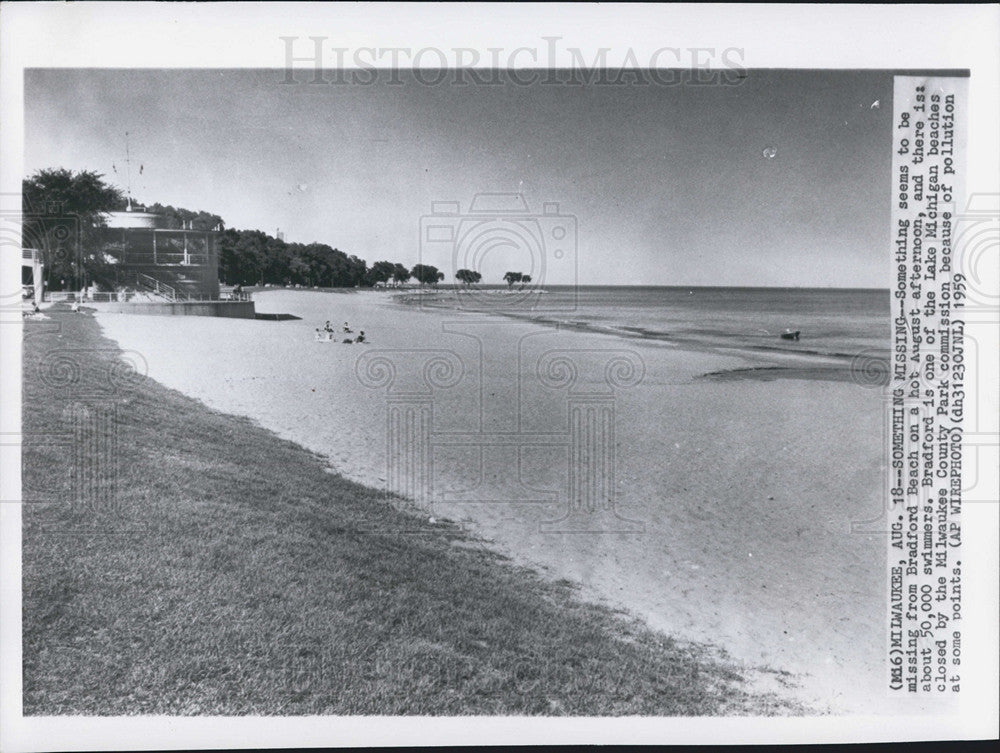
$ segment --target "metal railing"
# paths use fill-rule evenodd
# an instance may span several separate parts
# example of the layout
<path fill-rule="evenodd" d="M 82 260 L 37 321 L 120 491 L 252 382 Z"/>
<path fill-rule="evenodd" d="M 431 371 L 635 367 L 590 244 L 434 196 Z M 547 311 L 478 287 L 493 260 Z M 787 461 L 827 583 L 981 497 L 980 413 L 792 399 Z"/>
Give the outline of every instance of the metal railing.
<path fill-rule="evenodd" d="M 240 301 L 245 302 L 252 301 L 252 294 L 248 292 L 240 292 L 228 291 L 226 292 L 220 292 L 219 296 L 219 300 L 232 301 Z"/>
<path fill-rule="evenodd" d="M 105 302 L 134 303 L 157 302 L 151 301 L 136 300 L 141 292 L 126 290 L 111 292 L 98 292 L 82 297 L 81 303 L 85 304 L 89 301 L 100 303 Z M 163 300 L 162 303 L 241 302 L 247 302 L 252 300 L 250 294 L 243 293 L 232 295 L 225 294 L 213 295 L 187 295 L 172 301 Z M 53 301 L 58 300 L 71 301 L 78 298 L 77 294 L 47 294 L 46 299 Z M 71 297 L 65 298 L 53 298 L 52 295 L 66 295 Z"/>
<path fill-rule="evenodd" d="M 87 302 L 106 303 L 134 303 L 157 302 L 143 298 L 147 295 L 156 295 L 150 290 L 127 288 L 121 290 L 89 293 L 84 293 L 69 291 L 45 291 L 44 298 L 46 302 L 79 302 L 85 305 Z M 161 295 L 161 302 L 170 303 L 227 302 L 252 302 L 252 294 L 247 292 L 221 291 L 219 294 L 186 294 L 175 295 L 172 299 Z M 161 283 L 161 287 L 170 287 Z"/>
<path fill-rule="evenodd" d="M 142 288 L 149 292 L 173 302 L 186 297 L 179 295 L 177 289 L 141 272 L 135 272 L 135 280 L 137 287 Z"/>
<path fill-rule="evenodd" d="M 191 252 L 187 254 L 180 252 L 158 251 L 155 254 L 151 252 L 136 252 L 132 251 L 116 254 L 112 254 L 118 259 L 117 263 L 124 265 L 169 266 L 205 266 L 211 264 L 213 260 L 213 255 L 200 252 Z"/>

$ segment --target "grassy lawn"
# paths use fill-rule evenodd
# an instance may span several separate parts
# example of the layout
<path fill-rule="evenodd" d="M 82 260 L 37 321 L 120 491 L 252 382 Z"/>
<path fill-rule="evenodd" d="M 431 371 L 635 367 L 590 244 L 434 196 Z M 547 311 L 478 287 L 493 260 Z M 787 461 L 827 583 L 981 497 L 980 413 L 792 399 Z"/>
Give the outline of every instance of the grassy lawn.
<path fill-rule="evenodd" d="M 332 474 L 322 459 L 242 418 L 224 415 L 146 378 L 128 376 L 116 345 L 102 337 L 91 315 L 49 311 L 50 321 L 25 323 L 23 621 L 24 710 L 26 714 L 491 714 L 682 715 L 795 713 L 797 709 L 772 696 L 748 693 L 738 672 L 708 648 L 679 643 L 619 613 L 583 601 L 568 583 L 548 583 L 534 572 L 515 566 L 447 522 L 431 525 L 383 494 Z M 95 448 L 112 461 L 95 467 Z"/>

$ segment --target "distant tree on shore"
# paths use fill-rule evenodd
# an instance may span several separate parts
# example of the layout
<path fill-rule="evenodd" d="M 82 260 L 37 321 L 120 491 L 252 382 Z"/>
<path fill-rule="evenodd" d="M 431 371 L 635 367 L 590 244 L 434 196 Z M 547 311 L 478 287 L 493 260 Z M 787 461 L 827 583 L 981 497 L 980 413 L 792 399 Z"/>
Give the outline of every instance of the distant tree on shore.
<path fill-rule="evenodd" d="M 467 287 L 470 285 L 479 283 L 481 281 L 482 277 L 481 273 L 473 270 L 465 269 L 459 269 L 455 274 L 456 280 L 463 283 L 463 285 Z"/>
<path fill-rule="evenodd" d="M 430 284 L 435 285 L 440 281 L 444 279 L 444 273 L 439 271 L 437 268 L 431 265 L 417 264 L 412 268 L 411 273 L 412 277 L 418 281 L 422 285 Z"/>
<path fill-rule="evenodd" d="M 397 263 L 394 265 L 392 277 L 393 281 L 398 285 L 405 284 L 412 276 L 409 270 L 401 264 Z"/>
<path fill-rule="evenodd" d="M 124 208 L 125 198 L 121 191 L 105 182 L 102 175 L 92 171 L 73 172 L 66 169 L 41 169 L 22 182 L 22 247 L 39 249 L 45 266 L 46 288 L 62 289 L 64 280 L 67 286 L 75 288 L 88 284 L 107 267 L 101 251 L 105 213 Z"/>
<path fill-rule="evenodd" d="M 509 290 L 516 283 L 520 282 L 523 278 L 523 274 L 519 272 L 509 271 L 504 274 L 503 279 L 507 283 Z"/>
<path fill-rule="evenodd" d="M 526 285 L 530 283 L 532 279 L 530 275 L 522 275 L 520 282 L 521 283 L 520 288 L 522 291 Z"/>
<path fill-rule="evenodd" d="M 378 261 L 373 264 L 369 271 L 368 275 L 369 283 L 373 285 L 380 283 L 386 284 L 393 276 L 395 270 L 395 266 L 392 262 L 386 261 Z"/>

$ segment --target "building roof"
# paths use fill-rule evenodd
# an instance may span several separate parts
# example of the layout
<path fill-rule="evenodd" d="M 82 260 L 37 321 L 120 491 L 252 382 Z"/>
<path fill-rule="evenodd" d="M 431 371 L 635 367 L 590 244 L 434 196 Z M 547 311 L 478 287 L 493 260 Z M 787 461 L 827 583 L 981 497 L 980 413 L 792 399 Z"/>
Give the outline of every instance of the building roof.
<path fill-rule="evenodd" d="M 117 211 L 113 212 L 108 212 L 104 214 L 106 226 L 110 228 L 142 228 L 153 229 L 158 226 L 160 219 L 160 215 L 148 212 L 124 211 Z"/>

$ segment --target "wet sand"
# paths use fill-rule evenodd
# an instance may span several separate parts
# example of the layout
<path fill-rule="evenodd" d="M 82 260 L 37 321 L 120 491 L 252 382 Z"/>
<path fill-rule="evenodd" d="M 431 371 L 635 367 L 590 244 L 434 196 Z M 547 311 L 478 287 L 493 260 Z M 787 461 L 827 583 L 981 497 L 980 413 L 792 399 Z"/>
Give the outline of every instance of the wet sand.
<path fill-rule="evenodd" d="M 334 472 L 379 488 L 387 484 L 387 410 L 401 401 L 429 401 L 434 437 L 432 495 L 422 514 L 458 520 L 518 561 L 580 584 L 585 596 L 629 610 L 670 635 L 717 645 L 746 666 L 790 672 L 792 677 L 765 674 L 776 688 L 825 710 L 864 713 L 918 711 L 886 700 L 884 685 L 885 542 L 877 533 L 852 533 L 852 522 L 877 518 L 881 507 L 882 419 L 879 391 L 843 381 L 792 376 L 776 381 L 699 378 L 705 374 L 782 366 L 811 370 L 816 364 L 760 356 L 683 349 L 663 342 L 565 330 L 493 315 L 404 306 L 385 293 L 330 294 L 296 290 L 256 294 L 258 312 L 301 315 L 301 322 L 98 314 L 105 334 L 145 357 L 149 376 L 218 410 L 253 417 L 266 427 L 327 457 Z M 614 514 L 570 534 L 564 521 L 571 484 L 570 401 L 605 401 L 613 394 Z M 327 320 L 365 330 L 370 344 L 316 343 L 313 331 Z M 575 363 L 576 381 L 568 387 L 551 361 L 563 357 Z M 614 349 L 634 370 L 607 371 Z M 518 448 L 508 437 L 536 436 L 533 446 Z M 493 438 L 484 449 L 471 436 Z M 395 381 L 385 384 L 386 362 Z"/>

